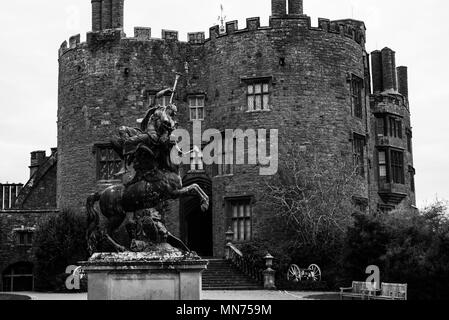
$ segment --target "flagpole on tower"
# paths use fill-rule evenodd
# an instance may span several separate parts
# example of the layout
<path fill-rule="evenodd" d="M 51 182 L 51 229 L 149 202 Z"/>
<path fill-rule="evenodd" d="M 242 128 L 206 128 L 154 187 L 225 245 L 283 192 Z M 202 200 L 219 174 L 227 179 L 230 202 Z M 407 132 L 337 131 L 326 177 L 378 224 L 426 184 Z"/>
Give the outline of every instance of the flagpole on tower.
<path fill-rule="evenodd" d="M 220 34 L 225 33 L 226 31 L 225 23 L 226 17 L 225 15 L 224 17 L 224 9 L 222 4 L 220 4 L 221 15 L 218 17 L 218 21 L 220 21 L 220 25 L 219 30 Z"/>

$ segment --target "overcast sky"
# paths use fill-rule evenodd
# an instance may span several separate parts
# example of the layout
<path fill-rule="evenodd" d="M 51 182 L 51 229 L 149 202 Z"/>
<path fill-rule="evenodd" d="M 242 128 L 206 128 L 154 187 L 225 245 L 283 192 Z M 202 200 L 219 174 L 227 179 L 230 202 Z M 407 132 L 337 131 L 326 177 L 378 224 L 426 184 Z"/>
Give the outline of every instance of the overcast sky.
<path fill-rule="evenodd" d="M 449 2 L 444 0 L 411 1 L 397 0 L 304 0 L 304 10 L 312 19 L 312 25 L 316 26 L 318 17 L 333 19 L 352 18 L 365 21 L 367 28 L 367 48 L 368 52 L 388 46 L 397 52 L 396 64 L 409 66 L 409 85 L 413 128 L 418 206 L 422 207 L 438 197 L 449 200 L 449 104 L 448 74 Z M 0 13 L 1 28 L 0 35 L 0 182 L 17 182 L 26 183 L 29 177 L 28 169 L 30 152 L 36 150 L 48 150 L 57 144 L 57 117 L 58 49 L 61 43 L 72 35 L 80 33 L 84 42 L 86 32 L 91 29 L 91 0 L 22 0 L 18 1 L 3 1 Z M 207 35 L 209 27 L 215 24 L 220 13 L 220 4 L 223 4 L 227 20 L 239 20 L 239 25 L 244 28 L 246 18 L 260 16 L 262 25 L 267 25 L 271 9 L 271 0 L 160 0 L 125 0 L 125 32 L 132 37 L 134 26 L 152 27 L 154 37 L 160 37 L 161 29 L 179 30 L 181 40 L 186 40 L 186 32 L 205 31 Z"/>

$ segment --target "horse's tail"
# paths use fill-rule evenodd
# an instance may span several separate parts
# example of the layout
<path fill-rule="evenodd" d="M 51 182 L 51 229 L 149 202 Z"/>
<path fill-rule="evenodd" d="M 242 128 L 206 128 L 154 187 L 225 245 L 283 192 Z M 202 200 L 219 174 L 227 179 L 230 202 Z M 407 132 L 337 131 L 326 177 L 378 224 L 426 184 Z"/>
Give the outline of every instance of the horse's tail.
<path fill-rule="evenodd" d="M 89 196 L 86 203 L 87 219 L 87 232 L 86 236 L 89 249 L 90 253 L 93 254 L 96 248 L 96 243 L 98 239 L 99 234 L 100 214 L 95 207 L 95 203 L 99 201 L 101 197 L 101 193 L 98 192 Z"/>

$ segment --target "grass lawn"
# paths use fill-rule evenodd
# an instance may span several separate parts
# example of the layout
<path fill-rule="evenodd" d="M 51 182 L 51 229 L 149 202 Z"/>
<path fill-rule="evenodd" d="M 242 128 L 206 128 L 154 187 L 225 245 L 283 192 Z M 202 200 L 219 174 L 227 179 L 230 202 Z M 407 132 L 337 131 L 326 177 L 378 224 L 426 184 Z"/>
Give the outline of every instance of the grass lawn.
<path fill-rule="evenodd" d="M 320 300 L 340 300 L 340 295 L 337 293 L 330 293 L 328 294 L 314 295 L 303 297 L 307 299 Z"/>

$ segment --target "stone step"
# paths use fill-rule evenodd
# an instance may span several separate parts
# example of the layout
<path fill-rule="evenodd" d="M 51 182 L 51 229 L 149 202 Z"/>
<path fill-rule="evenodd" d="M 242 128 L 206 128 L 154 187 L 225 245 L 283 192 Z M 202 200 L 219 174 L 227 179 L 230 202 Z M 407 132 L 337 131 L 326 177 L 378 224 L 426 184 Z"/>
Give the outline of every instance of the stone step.
<path fill-rule="evenodd" d="M 210 260 L 209 263 L 208 268 L 203 274 L 203 290 L 259 290 L 263 289 L 262 285 L 258 284 L 258 282 L 247 276 L 235 267 L 231 262 L 224 260 Z"/>

